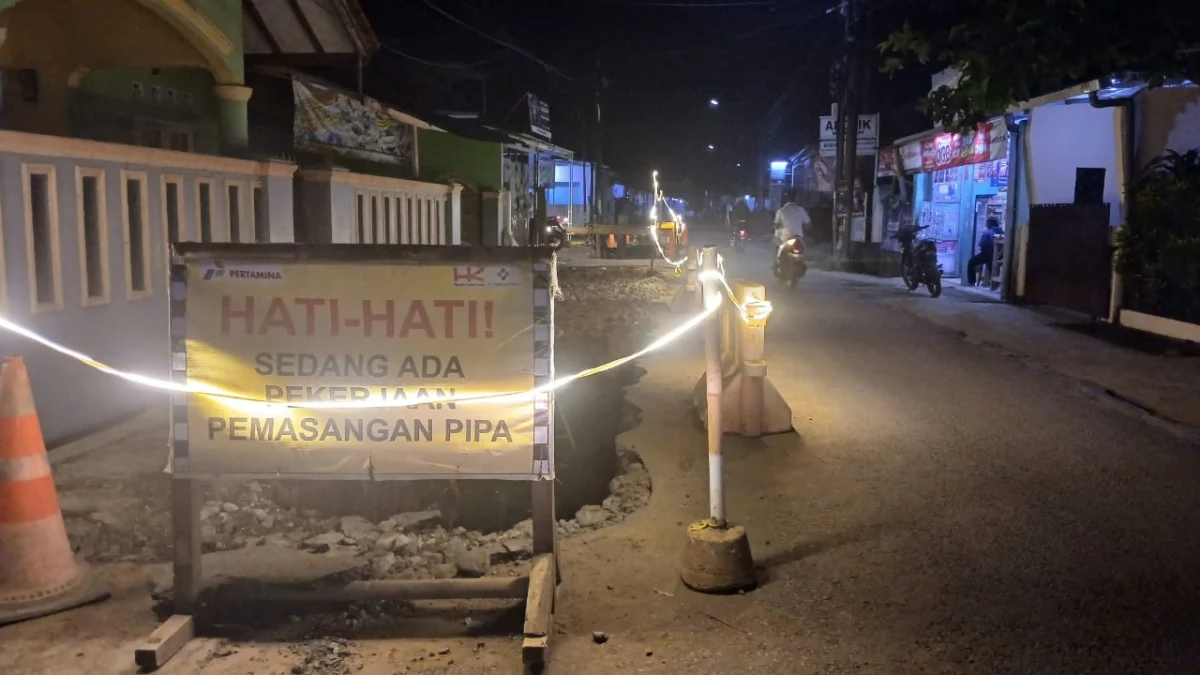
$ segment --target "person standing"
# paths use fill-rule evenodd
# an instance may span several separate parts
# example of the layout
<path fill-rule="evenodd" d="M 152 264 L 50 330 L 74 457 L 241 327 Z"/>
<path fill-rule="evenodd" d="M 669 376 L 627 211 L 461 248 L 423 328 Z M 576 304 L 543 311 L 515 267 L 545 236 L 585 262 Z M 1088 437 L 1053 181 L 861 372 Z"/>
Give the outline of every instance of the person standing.
<path fill-rule="evenodd" d="M 987 217 L 986 222 L 986 228 L 980 237 L 979 244 L 980 249 L 979 253 L 971 257 L 968 263 L 967 277 L 968 285 L 974 286 L 976 282 L 976 268 L 981 265 L 991 265 L 994 258 L 995 236 L 1001 233 L 999 219 L 995 217 Z"/>

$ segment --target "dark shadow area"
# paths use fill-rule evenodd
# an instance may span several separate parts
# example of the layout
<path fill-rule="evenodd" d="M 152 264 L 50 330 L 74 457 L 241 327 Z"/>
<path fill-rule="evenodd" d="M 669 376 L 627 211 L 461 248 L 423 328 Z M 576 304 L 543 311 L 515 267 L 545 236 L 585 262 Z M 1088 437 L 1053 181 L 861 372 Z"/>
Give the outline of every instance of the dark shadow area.
<path fill-rule="evenodd" d="M 1059 328 L 1091 337 L 1121 347 L 1153 355 L 1175 357 L 1200 357 L 1200 344 L 1174 339 L 1103 322 L 1059 323 L 1051 324 Z"/>

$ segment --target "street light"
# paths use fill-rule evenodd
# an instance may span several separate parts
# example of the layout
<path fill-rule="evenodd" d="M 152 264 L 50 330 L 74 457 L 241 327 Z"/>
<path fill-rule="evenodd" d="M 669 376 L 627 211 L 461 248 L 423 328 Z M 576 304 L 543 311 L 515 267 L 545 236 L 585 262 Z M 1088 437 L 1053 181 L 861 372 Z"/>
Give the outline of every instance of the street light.
<path fill-rule="evenodd" d="M 713 151 L 715 150 L 715 146 L 713 144 L 709 144 L 708 143 L 707 148 L 709 151 Z"/>
<path fill-rule="evenodd" d="M 719 107 L 719 100 L 716 98 L 710 98 L 708 103 L 709 107 L 714 109 Z"/>

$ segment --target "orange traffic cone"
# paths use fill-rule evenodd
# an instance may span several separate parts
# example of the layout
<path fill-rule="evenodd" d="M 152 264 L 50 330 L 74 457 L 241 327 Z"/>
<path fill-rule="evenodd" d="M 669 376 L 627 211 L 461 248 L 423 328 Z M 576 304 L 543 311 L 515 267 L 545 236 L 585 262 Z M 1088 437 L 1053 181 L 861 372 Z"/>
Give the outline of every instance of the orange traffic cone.
<path fill-rule="evenodd" d="M 0 370 L 0 625 L 55 613 L 101 599 L 109 595 L 103 587 L 95 583 L 83 562 L 75 560 L 66 532 L 25 365 L 20 357 L 6 357 Z"/>

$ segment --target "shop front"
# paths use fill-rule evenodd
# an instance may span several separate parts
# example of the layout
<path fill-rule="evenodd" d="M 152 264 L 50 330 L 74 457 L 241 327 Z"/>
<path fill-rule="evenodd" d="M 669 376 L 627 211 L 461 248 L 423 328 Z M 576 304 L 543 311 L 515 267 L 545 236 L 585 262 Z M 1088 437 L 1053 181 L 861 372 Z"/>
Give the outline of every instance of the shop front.
<path fill-rule="evenodd" d="M 964 285 L 973 277 L 979 287 L 998 292 L 1003 278 L 1004 254 L 1004 234 L 1008 229 L 1008 131 L 1003 119 L 980 125 L 972 132 L 929 135 L 899 144 L 900 163 L 904 174 L 912 176 L 912 213 L 915 224 L 928 228 L 922 234 L 935 241 L 944 277 L 960 279 Z M 989 220 L 994 218 L 999 226 L 988 251 L 980 250 L 980 241 Z M 971 273 L 973 259 L 975 270 Z"/>

